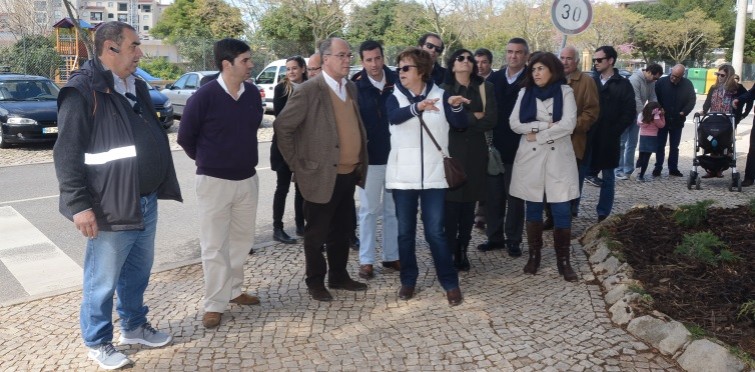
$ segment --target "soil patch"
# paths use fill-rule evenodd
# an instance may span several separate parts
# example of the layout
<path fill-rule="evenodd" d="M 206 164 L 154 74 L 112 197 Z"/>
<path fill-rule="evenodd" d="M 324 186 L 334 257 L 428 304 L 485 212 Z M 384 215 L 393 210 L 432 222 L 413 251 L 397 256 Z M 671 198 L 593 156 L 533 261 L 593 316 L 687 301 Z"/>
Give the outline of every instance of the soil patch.
<path fill-rule="evenodd" d="M 652 307 L 687 325 L 696 325 L 703 328 L 706 334 L 736 346 L 755 357 L 755 315 L 737 316 L 743 303 L 755 302 L 755 215 L 745 205 L 734 209 L 709 208 L 706 220 L 698 227 L 688 228 L 678 225 L 673 216 L 674 210 L 665 207 L 632 209 L 616 222 L 606 227 L 613 239 L 621 243 L 620 248 L 625 259 L 634 270 L 633 278 L 639 280 L 653 299 Z M 708 230 L 726 244 L 727 248 L 742 259 L 732 263 L 704 264 L 685 255 L 674 253 L 684 236 Z"/>

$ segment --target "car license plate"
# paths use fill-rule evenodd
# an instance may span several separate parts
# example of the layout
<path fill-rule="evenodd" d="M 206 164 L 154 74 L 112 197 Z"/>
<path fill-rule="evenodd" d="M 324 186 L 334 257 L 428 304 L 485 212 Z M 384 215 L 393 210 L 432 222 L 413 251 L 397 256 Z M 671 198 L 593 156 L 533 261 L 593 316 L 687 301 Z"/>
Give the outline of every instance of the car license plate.
<path fill-rule="evenodd" d="M 46 128 L 42 128 L 42 133 L 46 134 L 57 133 L 58 133 L 58 127 L 44 127 Z"/>

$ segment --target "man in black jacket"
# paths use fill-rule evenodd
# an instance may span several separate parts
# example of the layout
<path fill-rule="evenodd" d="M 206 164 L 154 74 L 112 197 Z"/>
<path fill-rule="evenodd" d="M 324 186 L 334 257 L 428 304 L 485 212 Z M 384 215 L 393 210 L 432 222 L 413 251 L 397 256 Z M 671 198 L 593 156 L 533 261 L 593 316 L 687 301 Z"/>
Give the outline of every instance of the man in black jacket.
<path fill-rule="evenodd" d="M 524 225 L 524 200 L 508 195 L 514 159 L 519 144 L 520 136 L 512 131 L 509 124 L 509 117 L 516 103 L 521 84 L 529 72 L 526 65 L 529 55 L 528 44 L 523 38 L 513 38 L 507 43 L 506 58 L 507 65 L 500 70 L 493 73 L 488 80 L 494 84 L 496 102 L 498 106 L 498 122 L 493 131 L 493 144 L 500 152 L 505 171 L 503 175 L 488 176 L 486 207 L 486 234 L 489 240 L 476 248 L 481 251 L 489 251 L 503 248 L 505 243 L 509 255 L 513 257 L 521 256 L 521 244 Z"/>
<path fill-rule="evenodd" d="M 396 73 L 385 66 L 383 48 L 377 41 L 367 40 L 360 45 L 359 52 L 363 70 L 353 76 L 358 92 L 358 105 L 366 132 L 369 164 L 364 188 L 358 189 L 360 203 L 358 217 L 358 225 L 360 242 L 359 251 L 360 270 L 358 274 L 361 278 L 369 279 L 374 276 L 374 263 L 376 251 L 377 220 L 379 216 L 382 221 L 382 267 L 400 270 L 398 247 L 398 225 L 392 193 L 385 186 L 386 166 L 390 149 L 390 137 L 388 117 L 385 102 L 392 95 L 397 78 Z"/>
<path fill-rule="evenodd" d="M 112 314 L 114 291 L 118 294 L 117 311 L 121 320 L 121 344 L 141 344 L 154 347 L 164 346 L 173 339 L 170 335 L 154 329 L 147 320 L 148 309 L 143 302 L 144 292 L 148 285 L 154 254 L 158 198 L 182 201 L 167 137 L 162 129 L 145 83 L 133 75 L 142 55 L 138 35 L 130 25 L 120 22 L 108 22 L 100 25 L 95 35 L 95 49 L 97 56 L 75 72 L 58 97 L 59 135 L 53 153 L 60 190 L 60 210 L 88 240 L 85 252 L 82 299 L 80 315 L 81 332 L 90 358 L 106 369 L 117 369 L 133 363 L 128 357 L 112 346 L 113 331 Z"/>
<path fill-rule="evenodd" d="M 683 177 L 678 167 L 679 146 L 684 125 L 687 116 L 694 108 L 696 101 L 695 91 L 691 81 L 684 77 L 685 65 L 677 64 L 671 69 L 671 74 L 658 80 L 655 87 L 656 94 L 659 104 L 664 108 L 666 125 L 658 130 L 658 147 L 656 153 L 656 163 L 652 173 L 653 177 L 659 177 L 662 171 L 667 137 L 669 141 L 669 155 L 668 160 L 669 176 Z"/>
<path fill-rule="evenodd" d="M 422 35 L 418 41 L 418 47 L 428 52 L 430 55 L 434 63 L 433 69 L 431 73 L 431 78 L 436 85 L 442 84 L 445 77 L 446 69 L 439 64 L 436 60 L 443 54 L 444 48 L 444 44 L 439 35 L 434 33 L 427 33 Z"/>
<path fill-rule="evenodd" d="M 592 59 L 595 69 L 593 77 L 598 87 L 598 92 L 600 103 L 600 111 L 598 119 L 591 128 L 588 135 L 590 139 L 589 149 L 592 169 L 600 171 L 603 177 L 597 209 L 598 220 L 602 221 L 611 213 L 614 197 L 615 178 L 614 169 L 619 165 L 620 147 L 620 138 L 623 132 L 631 125 L 635 125 L 636 113 L 634 91 L 630 81 L 622 77 L 614 66 L 617 59 L 617 52 L 612 46 L 602 46 L 596 49 Z"/>

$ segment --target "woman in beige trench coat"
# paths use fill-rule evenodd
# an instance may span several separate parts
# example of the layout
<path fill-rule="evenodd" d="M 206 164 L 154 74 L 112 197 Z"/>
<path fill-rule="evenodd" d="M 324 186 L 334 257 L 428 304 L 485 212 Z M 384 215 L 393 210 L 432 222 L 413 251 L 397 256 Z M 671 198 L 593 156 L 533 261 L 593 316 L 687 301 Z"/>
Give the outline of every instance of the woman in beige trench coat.
<path fill-rule="evenodd" d="M 529 249 L 529 259 L 524 269 L 525 273 L 535 274 L 539 267 L 542 247 L 543 211 L 546 200 L 551 208 L 554 220 L 554 242 L 557 258 L 558 271 L 567 281 L 575 281 L 577 277 L 570 265 L 569 258 L 571 231 L 571 220 L 570 201 L 579 196 L 578 171 L 571 136 L 576 124 L 577 109 L 572 89 L 565 82 L 562 62 L 550 52 L 534 53 L 530 61 L 530 75 L 526 79 L 510 118 L 510 126 L 513 131 L 522 135 L 514 163 L 510 194 L 526 201 L 526 226 Z"/>

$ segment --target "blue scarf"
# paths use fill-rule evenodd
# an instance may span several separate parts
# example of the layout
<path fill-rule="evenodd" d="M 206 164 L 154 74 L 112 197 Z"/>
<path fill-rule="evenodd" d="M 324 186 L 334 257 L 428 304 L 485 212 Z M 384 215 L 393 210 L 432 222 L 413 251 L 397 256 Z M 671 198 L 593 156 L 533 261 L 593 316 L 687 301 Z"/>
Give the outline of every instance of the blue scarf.
<path fill-rule="evenodd" d="M 553 105 L 552 122 L 557 122 L 561 120 L 563 111 L 563 98 L 561 89 L 562 81 L 557 81 L 543 88 L 536 86 L 529 88 L 525 88 L 525 92 L 522 99 L 519 116 L 521 123 L 528 123 L 536 120 L 537 110 L 537 100 L 544 101 L 553 97 Z"/>

